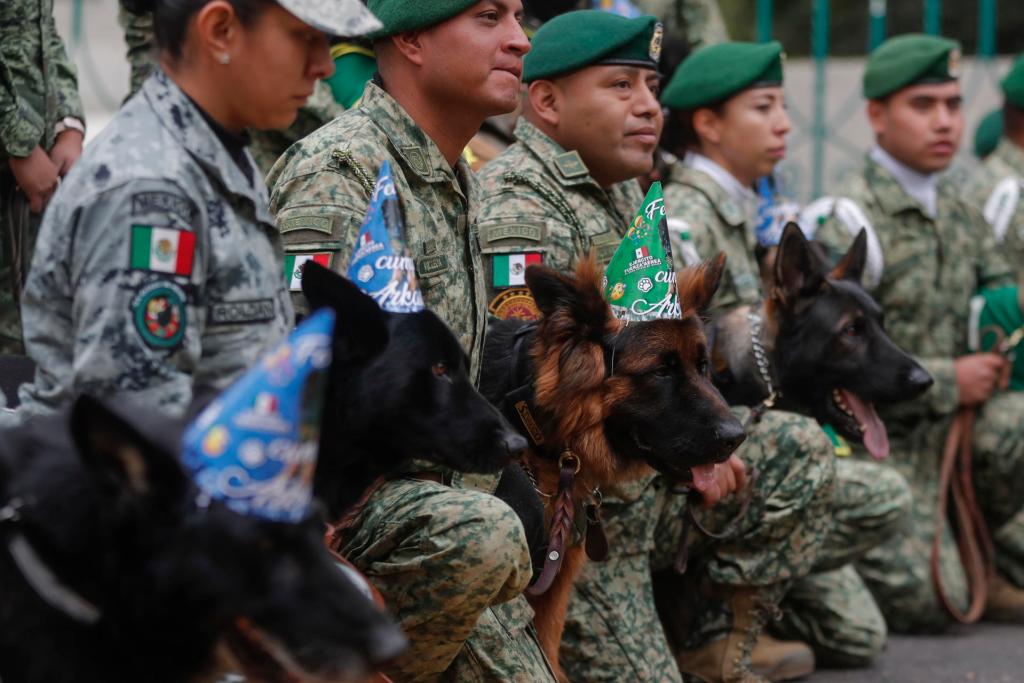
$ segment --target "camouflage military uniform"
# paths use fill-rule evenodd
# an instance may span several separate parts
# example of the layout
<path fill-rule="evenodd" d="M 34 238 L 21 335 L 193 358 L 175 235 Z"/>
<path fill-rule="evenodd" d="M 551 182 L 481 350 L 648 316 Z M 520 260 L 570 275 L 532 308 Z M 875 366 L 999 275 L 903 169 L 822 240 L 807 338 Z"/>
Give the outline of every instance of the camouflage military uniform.
<path fill-rule="evenodd" d="M 281 340 L 293 322 L 291 302 L 282 279 L 283 265 L 279 234 L 267 209 L 267 195 L 258 181 L 251 184 L 190 99 L 161 71 L 149 78 L 139 95 L 130 100 L 90 146 L 60 188 L 47 210 L 24 296 L 25 335 L 28 351 L 38 366 L 34 384 L 21 388 L 22 411 L 50 411 L 79 393 L 130 396 L 172 412 L 184 410 L 195 387 L 223 388 Z"/>
<path fill-rule="evenodd" d="M 0 4 L 0 353 L 22 353 L 22 329 L 18 311 L 18 296 L 28 269 L 41 216 L 30 213 L 27 199 L 17 188 L 8 161 L 11 157 L 27 157 L 37 145 L 49 151 L 55 142 L 57 124 L 68 116 L 84 122 L 74 67 L 53 22 L 53 0 L 8 0 Z"/>
<path fill-rule="evenodd" d="M 870 289 L 885 310 L 887 331 L 896 343 L 915 354 L 935 380 L 933 387 L 917 400 L 880 409 L 892 442 L 891 464 L 910 482 L 913 498 L 910 517 L 893 540 L 869 552 L 857 566 L 881 606 L 891 628 L 898 631 L 933 631 L 950 622 L 933 593 L 928 561 L 934 530 L 940 455 L 958 400 L 953 359 L 966 352 L 969 299 L 979 287 L 1005 285 L 1010 270 L 994 247 L 991 232 L 974 209 L 958 197 L 954 186 L 946 179 L 938 180 L 934 217 L 905 191 L 893 175 L 871 158 L 863 171 L 843 189 L 863 212 L 880 244 L 883 261 L 873 269 L 880 281 Z M 1024 395 L 1003 393 L 989 400 L 979 411 L 974 434 L 975 484 L 979 501 L 995 537 L 998 569 L 1015 584 L 1024 586 L 1024 520 L 1020 493 L 1024 488 L 1024 439 L 1020 417 L 1024 412 Z M 948 526 L 943 533 L 942 570 L 947 594 L 964 609 L 967 601 L 963 573 Z M 845 250 L 854 238 L 850 229 L 835 216 L 826 218 L 815 234 L 835 255 Z"/>
<path fill-rule="evenodd" d="M 288 147 L 311 133 L 343 112 L 344 108 L 334 100 L 330 87 L 323 81 L 318 81 L 314 91 L 307 102 L 299 110 L 295 122 L 285 130 L 251 131 L 250 151 L 258 167 L 260 176 L 265 176 L 276 161 Z M 130 95 L 135 93 L 156 66 L 157 56 L 154 47 L 153 18 L 151 13 L 134 13 L 122 4 L 119 9 L 118 20 L 124 32 L 130 69 Z"/>
<path fill-rule="evenodd" d="M 397 615 L 413 647 L 391 670 L 401 680 L 467 680 L 545 681 L 554 679 L 535 639 L 530 608 L 519 593 L 529 579 L 529 557 L 521 527 L 509 518 L 509 508 L 484 492 L 439 487 L 429 481 L 392 481 L 371 497 L 346 548 L 346 556 L 368 574 Z M 481 259 L 471 240 L 476 208 L 474 178 L 462 159 L 453 170 L 436 146 L 391 96 L 371 81 L 359 105 L 289 149 L 270 172 L 271 204 L 289 254 L 328 254 L 332 268 L 345 273 L 382 162 L 389 161 L 406 224 L 406 240 L 414 256 L 425 303 L 451 327 L 470 356 L 473 376 L 478 374 L 486 314 Z"/>
<path fill-rule="evenodd" d="M 995 239 L 1011 268 L 1018 283 L 1024 282 L 1024 202 L 1021 197 L 1024 186 L 1024 151 L 1008 138 L 1003 137 L 993 152 L 987 156 L 970 178 L 965 190 L 965 196 L 983 215 L 993 230 Z"/>
<path fill-rule="evenodd" d="M 662 21 L 668 34 L 677 36 L 684 40 L 691 51 L 710 44 L 723 42 L 729 39 L 717 0 L 634 0 L 635 4 L 642 12 L 656 16 Z"/>
<path fill-rule="evenodd" d="M 910 502 L 906 484 L 899 475 L 871 462 L 842 459 L 836 462 L 836 481 L 831 530 L 814 567 L 815 573 L 796 582 L 784 602 L 786 617 L 778 630 L 812 645 L 821 662 L 865 665 L 882 650 L 885 640 L 885 624 L 871 596 L 852 567 L 843 567 L 891 536 Z M 665 185 L 665 200 L 671 216 L 669 226 L 677 269 L 722 251 L 727 255 L 726 271 L 712 305 L 712 312 L 724 312 L 741 305 L 754 305 L 760 301 L 762 288 L 758 265 L 754 256 L 756 241 L 751 221 L 753 197 L 733 197 L 712 175 L 681 161 L 672 167 Z M 812 418 L 774 411 L 792 430 L 807 432 L 821 432 Z M 831 448 L 817 457 L 829 457 Z M 746 459 L 742 446 L 739 457 Z M 780 449 L 779 456 L 790 455 Z"/>
<path fill-rule="evenodd" d="M 679 673 L 657 617 L 652 594 L 651 570 L 669 567 L 681 541 L 685 497 L 669 493 L 659 477 L 648 477 L 605 496 L 604 512 L 611 553 L 606 562 L 588 563 L 577 583 L 569 606 L 560 659 L 571 681 L 679 680 Z M 478 229 L 490 277 L 499 255 L 515 252 L 541 253 L 545 263 L 559 269 L 571 269 L 581 248 L 596 246 L 603 261 L 610 257 L 643 198 L 635 180 L 604 190 L 591 178 L 578 154 L 566 151 L 524 119 L 517 126 L 518 141 L 481 172 L 482 199 Z M 718 583 L 762 585 L 787 580 L 808 573 L 828 524 L 827 507 L 831 492 L 832 457 L 815 457 L 812 446 L 827 443 L 821 431 L 784 431 L 773 414 L 755 430 L 765 437 L 749 439 L 748 459 L 764 470 L 757 499 L 736 536 L 728 542 L 699 544 L 695 552 L 707 555 L 706 574 Z M 790 461 L 773 457 L 777 438 L 812 445 L 810 450 L 799 449 L 800 477 Z M 735 500 L 701 516 L 710 526 L 721 528 L 737 510 Z M 789 510 L 768 522 L 765 512 L 768 508 Z M 507 289 L 496 288 L 491 280 L 493 300 L 500 301 Z M 507 313 L 520 318 L 525 306 Z M 718 620 L 702 636 L 722 626 Z"/>

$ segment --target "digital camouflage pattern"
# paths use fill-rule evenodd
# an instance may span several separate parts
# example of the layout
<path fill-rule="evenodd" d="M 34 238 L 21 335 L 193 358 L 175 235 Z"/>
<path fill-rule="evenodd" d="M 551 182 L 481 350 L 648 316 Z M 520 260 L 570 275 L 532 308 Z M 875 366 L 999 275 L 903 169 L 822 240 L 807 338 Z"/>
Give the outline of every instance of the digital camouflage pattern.
<path fill-rule="evenodd" d="M 663 22 L 666 33 L 682 39 L 691 51 L 707 45 L 728 40 L 727 30 L 717 0 L 634 0 L 637 7 L 644 13 L 656 16 Z"/>
<path fill-rule="evenodd" d="M 928 561 L 933 535 L 940 455 L 958 400 L 953 360 L 966 352 L 970 297 L 981 287 L 997 287 L 1010 282 L 1010 269 L 993 243 L 992 232 L 975 209 L 957 195 L 955 187 L 945 178 L 938 181 L 936 217 L 930 219 L 890 173 L 869 158 L 863 171 L 846 184 L 846 195 L 864 211 L 880 241 L 884 262 L 880 284 L 871 292 L 886 311 L 886 330 L 897 344 L 914 354 L 936 382 L 920 399 L 879 409 L 888 429 L 892 446 L 891 465 L 908 479 L 913 496 L 910 517 L 893 540 L 869 552 L 857 566 L 894 631 L 935 631 L 950 623 L 932 591 Z M 974 431 L 975 485 L 979 501 L 993 531 L 999 571 L 1016 584 L 1024 587 L 1024 518 L 1019 493 L 1024 485 L 1024 436 L 1020 419 L 1024 406 L 1024 395 L 1012 393 L 995 396 L 980 409 Z M 967 601 L 963 573 L 948 526 L 943 533 L 942 567 L 944 584 L 950 597 L 964 608 Z M 835 255 L 844 252 L 852 241 L 851 230 L 835 217 L 827 217 L 814 235 Z"/>
<path fill-rule="evenodd" d="M 27 157 L 36 146 L 50 151 L 56 138 L 55 125 L 68 116 L 84 122 L 83 108 L 79 97 L 75 68 L 56 29 L 53 14 L 53 0 L 5 0 L 0 6 L 0 353 L 23 353 L 22 328 L 19 313 L 19 295 L 31 258 L 40 216 L 31 214 L 25 196 L 18 191 L 7 161 L 11 157 Z"/>
<path fill-rule="evenodd" d="M 500 680 L 529 683 L 555 680 L 539 647 L 532 624 L 533 612 L 522 594 L 532 575 L 530 556 L 522 526 L 516 514 L 503 501 L 479 491 L 450 487 L 416 479 L 393 479 L 374 492 L 340 550 L 383 594 L 388 608 L 411 641 L 411 649 L 385 670 L 395 681 L 455 681 L 471 683 Z"/>
<path fill-rule="evenodd" d="M 393 480 L 370 498 L 343 553 L 369 576 L 399 620 L 413 647 L 391 670 L 398 680 L 435 680 L 440 675 L 455 681 L 553 681 L 553 675 L 538 646 L 532 624 L 532 610 L 520 595 L 531 575 L 529 556 L 520 522 L 507 506 L 485 493 L 438 486 L 426 480 Z M 426 305 L 451 327 L 470 356 L 473 376 L 477 376 L 484 334 L 485 311 L 481 256 L 472 242 L 477 193 L 472 175 L 463 159 L 453 170 L 437 147 L 395 100 L 375 83 L 369 83 L 360 104 L 289 149 L 271 171 L 272 203 L 288 254 L 327 254 L 331 268 L 345 274 L 382 164 L 388 161 L 406 225 L 406 240 L 416 263 L 418 281 Z M 493 489 L 494 477 L 456 475 L 453 479 Z M 409 469 L 424 469 L 414 462 Z"/>
<path fill-rule="evenodd" d="M 965 189 L 965 196 L 984 217 L 991 227 L 1000 250 L 1004 255 L 1018 284 L 1024 283 L 1024 203 L 1021 196 L 1024 192 L 1024 150 L 1004 136 L 999 142 L 994 151 L 985 158 L 971 175 Z"/>
<path fill-rule="evenodd" d="M 515 255 L 539 254 L 541 262 L 559 269 L 572 270 L 579 256 L 594 248 L 602 266 L 611 259 L 643 198 L 639 184 L 634 181 L 617 184 L 606 190 L 600 187 L 590 175 L 578 153 L 565 150 L 526 119 L 521 117 L 515 128 L 516 142 L 483 168 L 478 175 L 481 195 L 477 228 L 480 251 L 483 256 L 489 314 L 499 318 L 537 319 L 539 313 L 522 279 L 497 284 L 500 268 Z"/>
<path fill-rule="evenodd" d="M 47 412 L 83 392 L 102 397 L 117 394 L 178 414 L 188 405 L 195 387 L 222 389 L 283 338 L 293 321 L 291 302 L 283 281 L 283 262 L 279 235 L 267 208 L 267 197 L 261 183 L 250 184 L 190 99 L 160 70 L 147 81 L 141 93 L 128 102 L 90 146 L 65 179 L 47 210 L 24 296 L 25 337 L 28 351 L 38 366 L 34 384 L 21 388 L 22 411 Z"/>
<path fill-rule="evenodd" d="M 782 604 L 786 617 L 780 630 L 811 645 L 820 661 L 864 666 L 882 651 L 887 631 L 869 591 L 848 571 L 837 571 L 895 533 L 895 525 L 910 502 L 905 482 L 897 475 L 871 463 L 841 459 L 836 465 L 836 491 L 830 512 L 832 527 L 813 574 L 796 582 Z M 754 206 L 735 201 L 717 181 L 708 174 L 679 162 L 672 167 L 663 188 L 670 213 L 669 227 L 677 269 L 722 252 L 727 253 L 726 271 L 710 308 L 711 315 L 719 315 L 741 305 L 754 305 L 762 298 L 762 282 L 755 252 Z M 792 423 L 792 430 L 823 433 L 813 419 L 783 412 Z M 817 458 L 831 457 L 831 443 Z M 736 453 L 746 462 L 746 443 Z M 779 456 L 794 456 L 780 449 Z"/>
<path fill-rule="evenodd" d="M 344 112 L 345 108 L 336 102 L 330 88 L 325 81 L 318 81 L 312 95 L 298 111 L 296 120 L 287 129 L 262 131 L 250 130 L 251 141 L 249 148 L 261 177 L 265 177 L 278 158 L 292 145 Z M 121 2 L 118 18 L 124 32 L 130 69 L 130 95 L 136 92 L 157 64 L 152 23 L 152 13 L 134 13 Z"/>
<path fill-rule="evenodd" d="M 267 178 L 271 188 L 271 204 L 288 254 L 328 253 L 332 269 L 345 273 L 382 163 L 389 160 L 407 231 L 406 238 L 413 255 L 425 304 L 448 324 L 470 356 L 472 377 L 477 379 L 485 325 L 485 297 L 481 257 L 472 244 L 476 205 L 473 174 L 462 159 L 453 170 L 436 146 L 391 96 L 373 82 L 368 84 L 360 104 L 290 148 L 279 160 Z M 295 292 L 297 310 L 304 306 L 300 292 Z"/>
<path fill-rule="evenodd" d="M 678 669 L 662 630 L 654 604 L 650 570 L 670 567 L 681 541 L 685 497 L 669 493 L 659 479 L 652 477 L 605 495 L 604 513 L 611 554 L 606 561 L 587 563 L 573 590 L 559 659 L 571 681 L 679 680 Z M 569 153 L 524 119 L 517 125 L 517 142 L 481 171 L 480 236 L 482 249 L 502 240 L 487 238 L 528 232 L 518 226 L 534 226 L 541 238 L 503 237 L 508 250 L 543 250 L 545 264 L 561 270 L 571 270 L 582 249 L 592 245 L 596 236 L 615 235 L 601 261 L 608 261 L 643 197 L 635 180 L 602 190 L 590 176 L 578 154 Z M 765 467 L 755 503 L 734 540 L 694 548 L 692 556 L 708 556 L 707 577 L 722 585 L 764 585 L 785 582 L 809 572 L 826 533 L 834 465 L 823 431 L 807 428 L 805 417 L 772 412 L 749 439 L 751 464 Z M 703 517 L 712 528 L 721 527 L 739 508 L 728 502 Z M 780 442 L 785 444 L 793 458 L 774 457 Z M 720 608 L 707 621 L 723 624 Z M 675 207 L 665 201 L 670 217 Z"/>

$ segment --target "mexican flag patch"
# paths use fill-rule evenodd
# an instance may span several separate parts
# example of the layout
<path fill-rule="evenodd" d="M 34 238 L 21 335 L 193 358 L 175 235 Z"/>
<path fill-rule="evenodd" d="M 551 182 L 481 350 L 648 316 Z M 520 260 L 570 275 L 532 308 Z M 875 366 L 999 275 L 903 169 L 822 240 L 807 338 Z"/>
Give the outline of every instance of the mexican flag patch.
<path fill-rule="evenodd" d="M 146 270 L 184 276 L 192 275 L 195 237 L 192 231 L 146 225 L 132 225 L 130 268 L 138 270 Z"/>
<path fill-rule="evenodd" d="M 289 291 L 301 291 L 302 268 L 307 261 L 313 261 L 327 268 L 330 268 L 330 253 L 315 253 L 293 254 L 286 255 L 284 263 L 284 273 L 285 279 L 289 284 Z"/>
<path fill-rule="evenodd" d="M 513 253 L 493 256 L 493 286 L 497 288 L 504 287 L 520 286 L 525 285 L 525 269 L 530 265 L 542 263 L 542 253 Z"/>

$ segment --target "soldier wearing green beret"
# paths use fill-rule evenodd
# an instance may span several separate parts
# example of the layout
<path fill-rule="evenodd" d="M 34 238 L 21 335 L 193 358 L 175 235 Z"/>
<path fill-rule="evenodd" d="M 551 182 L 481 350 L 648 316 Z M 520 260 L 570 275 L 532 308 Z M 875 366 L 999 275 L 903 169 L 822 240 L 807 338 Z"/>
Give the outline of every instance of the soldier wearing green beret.
<path fill-rule="evenodd" d="M 974 154 L 980 161 L 985 161 L 998 145 L 1004 134 L 1003 113 L 1001 108 L 991 111 L 983 117 L 976 127 L 974 137 Z"/>
<path fill-rule="evenodd" d="M 984 618 L 1024 622 L 1024 499 L 1024 438 L 1020 417 L 1024 412 L 1024 395 L 999 392 L 1005 361 L 1000 355 L 968 352 L 968 323 L 972 295 L 982 287 L 996 287 L 1011 282 L 1010 271 L 981 215 L 941 173 L 952 163 L 963 133 L 958 44 L 935 36 L 905 35 L 887 40 L 870 55 L 862 82 L 868 117 L 876 139 L 863 170 L 844 186 L 844 196 L 820 198 L 805 209 L 803 225 L 835 254 L 843 253 L 862 228 L 868 231 L 868 257 L 864 283 L 885 310 L 887 331 L 895 342 L 915 355 L 936 381 L 919 400 L 879 408 L 889 432 L 893 452 L 888 462 L 909 480 L 913 498 L 911 513 L 896 538 L 869 552 L 857 566 L 895 632 L 934 631 L 953 621 L 933 585 L 929 559 L 936 528 L 939 466 L 944 443 L 956 413 L 962 408 L 978 409 L 973 435 L 974 486 L 977 497 L 995 541 L 997 573 L 989 586 Z M 948 524 L 942 525 L 939 573 L 944 591 L 956 609 L 965 610 L 969 601 L 965 573 Z"/>
<path fill-rule="evenodd" d="M 554 18 L 537 32 L 523 74 L 530 87 L 514 144 L 481 172 L 483 195 L 477 229 L 490 285 L 490 312 L 497 317 L 533 318 L 537 312 L 522 280 L 523 265 L 540 262 L 569 271 L 581 252 L 595 248 L 601 261 L 609 260 L 643 197 L 636 179 L 650 170 L 662 119 L 657 102 L 657 54 L 663 31 L 653 17 L 628 18 L 582 10 Z M 612 555 L 605 562 L 588 564 L 579 578 L 570 605 L 559 659 L 571 680 L 602 681 L 641 680 L 676 681 L 682 680 L 652 602 L 651 569 L 669 569 L 680 544 L 686 497 L 674 495 L 660 478 L 652 476 L 605 494 L 603 507 Z M 777 458 L 762 478 L 767 506 L 791 511 L 770 523 L 754 512 L 742 537 L 728 543 L 703 545 L 693 552 L 710 556 L 709 566 L 755 566 L 767 553 L 791 560 L 796 547 L 778 547 L 778 537 L 801 539 L 800 552 L 813 559 L 813 545 L 824 532 L 807 528 L 824 524 L 831 473 L 831 457 L 807 463 Z M 795 496 L 781 484 L 796 467 L 813 474 Z M 708 513 L 712 527 L 736 513 L 736 505 L 731 501 Z M 777 669 L 772 648 L 758 650 L 765 672 Z M 719 472 L 728 483 L 728 473 L 744 471 L 737 458 Z M 763 461 L 775 447 L 767 439 L 758 447 Z M 604 617 L 610 609 L 617 615 L 613 621 Z"/>
<path fill-rule="evenodd" d="M 669 228 L 678 269 L 723 250 L 728 256 L 725 275 L 712 305 L 711 314 L 719 317 L 758 303 L 764 295 L 755 249 L 760 239 L 755 228 L 755 180 L 770 174 L 784 157 L 790 122 L 784 106 L 782 46 L 777 42 L 760 44 L 733 42 L 711 46 L 696 52 L 680 66 L 661 98 L 671 112 L 663 143 L 683 160 L 671 167 L 665 182 L 666 204 L 670 210 Z M 828 535 L 817 556 L 794 554 L 795 561 L 781 590 L 789 590 L 783 605 L 786 619 L 776 627 L 783 634 L 810 644 L 819 660 L 828 664 L 867 665 L 885 644 L 885 624 L 880 612 L 850 562 L 891 535 L 908 499 L 905 481 L 875 464 L 837 458 L 831 526 L 808 530 Z M 772 459 L 792 459 L 796 463 L 832 460 L 832 448 L 824 444 L 821 429 L 812 418 L 771 409 L 747 440 L 754 443 L 783 434 L 804 446 L 805 452 L 794 452 L 791 447 L 781 447 Z M 700 665 L 705 648 L 681 655 L 683 669 Z M 812 477 L 794 478 L 794 488 L 814 486 Z"/>
<path fill-rule="evenodd" d="M 1009 262 L 1018 283 L 1024 278 L 1024 202 L 1020 202 L 1022 184 L 1024 180 L 1024 57 L 1017 59 L 1001 83 L 1003 106 L 996 114 L 1000 126 L 993 149 L 969 180 L 964 193 L 981 212 L 992 229 L 994 239 Z"/>
<path fill-rule="evenodd" d="M 450 326 L 469 354 L 472 376 L 477 377 L 486 319 L 483 266 L 475 246 L 476 182 L 460 154 L 486 117 L 514 110 L 519 98 L 523 56 L 531 49 L 521 26 L 522 6 L 519 0 L 430 0 L 370 0 L 368 6 L 384 25 L 372 38 L 379 76 L 367 84 L 358 105 L 290 148 L 270 172 L 271 204 L 288 254 L 322 256 L 335 271 L 346 272 L 382 163 L 389 162 L 425 304 Z M 554 676 L 536 641 L 532 611 L 521 594 L 531 576 L 531 562 L 522 525 L 513 510 L 492 495 L 496 477 L 479 482 L 488 492 L 470 488 L 463 473 L 437 472 L 411 460 L 408 467 L 371 494 L 339 550 L 376 585 L 411 642 L 410 652 L 388 667 L 387 674 L 400 681 L 469 680 L 552 681 Z"/>

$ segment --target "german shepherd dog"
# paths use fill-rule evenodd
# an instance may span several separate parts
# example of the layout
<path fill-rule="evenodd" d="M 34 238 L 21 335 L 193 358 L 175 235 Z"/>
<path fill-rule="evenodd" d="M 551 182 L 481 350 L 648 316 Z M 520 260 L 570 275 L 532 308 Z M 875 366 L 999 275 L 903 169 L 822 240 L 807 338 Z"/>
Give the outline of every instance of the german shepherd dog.
<path fill-rule="evenodd" d="M 561 524 L 576 503 L 591 500 L 596 490 L 645 475 L 653 467 L 673 480 L 693 480 L 695 487 L 707 489 L 714 481 L 714 464 L 725 461 L 746 437 L 742 427 L 711 382 L 706 341 L 698 315 L 717 289 L 725 258 L 680 273 L 677 284 L 682 313 L 681 318 L 627 323 L 616 319 L 602 296 L 601 275 L 593 255 L 581 262 L 573 277 L 542 266 L 528 268 L 525 279 L 543 317 L 535 326 L 516 321 L 497 322 L 488 330 L 481 390 L 493 403 L 530 414 L 521 421 L 533 444 L 522 460 L 538 491 L 547 496 L 546 523 L 553 530 L 546 555 L 563 555 L 562 565 L 543 594 L 531 596 L 542 648 L 556 669 L 570 587 L 584 560 L 584 545 L 570 542 L 556 548 L 554 524 Z M 591 541 L 598 537 L 588 532 L 587 552 L 593 555 Z"/>
<path fill-rule="evenodd" d="M 933 382 L 931 376 L 910 356 L 894 344 L 883 328 L 883 311 L 860 284 L 866 258 L 866 233 L 862 230 L 845 255 L 832 267 L 819 244 L 808 242 L 796 224 L 787 225 L 776 251 L 763 258 L 762 275 L 768 295 L 752 312 L 763 320 L 761 337 L 771 381 L 781 396 L 775 404 L 780 409 L 795 411 L 832 425 L 841 436 L 863 445 L 877 460 L 889 456 L 889 440 L 874 405 L 904 401 L 922 394 Z M 716 320 L 711 329 L 714 381 L 730 404 L 758 405 L 770 394 L 753 355 L 750 319 L 751 307 L 741 307 Z"/>
<path fill-rule="evenodd" d="M 398 628 L 340 571 L 323 545 L 322 523 L 312 518 L 301 524 L 276 523 L 238 515 L 218 502 L 199 501 L 199 492 L 176 458 L 184 424 L 141 410 L 81 397 L 66 412 L 36 420 L 0 433 L 0 677 L 6 683 L 145 681 L 179 683 L 212 675 L 222 662 L 253 680 L 268 682 L 362 680 L 366 672 L 401 653 L 407 643 Z"/>
<path fill-rule="evenodd" d="M 321 438 L 320 458 L 315 477 L 315 494 L 327 507 L 329 521 L 336 521 L 360 499 L 372 483 L 411 458 L 421 459 L 466 472 L 498 472 L 527 446 L 527 442 L 472 385 L 467 355 L 450 329 L 431 311 L 402 314 L 386 312 L 348 280 L 310 261 L 303 269 L 303 291 L 313 309 L 329 306 L 336 312 L 334 351 Z"/>

